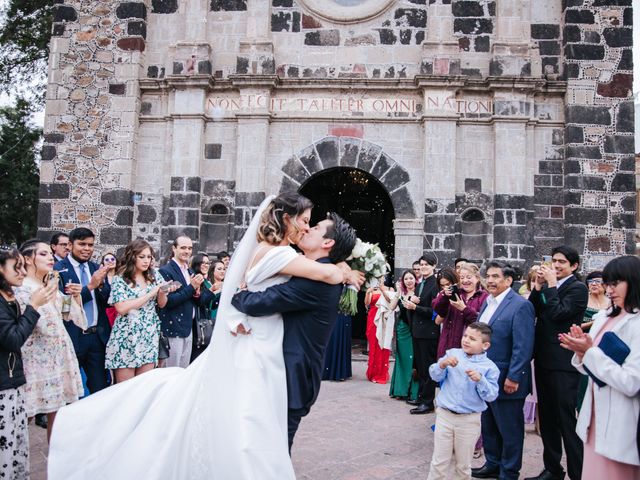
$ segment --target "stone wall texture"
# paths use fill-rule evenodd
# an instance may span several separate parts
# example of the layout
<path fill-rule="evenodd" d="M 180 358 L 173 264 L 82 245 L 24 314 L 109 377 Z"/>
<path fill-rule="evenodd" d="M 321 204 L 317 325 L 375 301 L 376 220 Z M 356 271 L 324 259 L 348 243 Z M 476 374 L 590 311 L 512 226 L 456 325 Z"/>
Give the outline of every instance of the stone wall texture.
<path fill-rule="evenodd" d="M 188 233 L 204 251 L 232 250 L 265 195 L 301 188 L 322 172 L 353 167 L 383 186 L 394 208 L 396 268 L 405 267 L 425 249 L 434 250 L 444 264 L 459 256 L 480 260 L 493 256 L 525 267 L 562 242 L 578 248 L 588 269 L 600 267 L 614 255 L 634 252 L 636 204 L 632 86 L 632 0 L 370 0 L 348 8 L 329 0 L 206 0 L 82 1 L 66 0 L 55 5 L 41 171 L 40 236 L 82 225 L 95 229 L 100 250 L 118 250 L 133 237 L 144 237 L 163 255 L 177 233 Z"/>

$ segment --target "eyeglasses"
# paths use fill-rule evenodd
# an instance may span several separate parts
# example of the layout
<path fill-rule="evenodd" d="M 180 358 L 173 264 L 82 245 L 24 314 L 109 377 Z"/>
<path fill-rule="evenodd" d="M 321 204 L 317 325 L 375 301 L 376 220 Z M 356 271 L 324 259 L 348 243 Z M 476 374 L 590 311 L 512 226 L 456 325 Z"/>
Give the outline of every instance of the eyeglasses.
<path fill-rule="evenodd" d="M 602 279 L 598 278 L 594 279 L 587 280 L 587 284 L 589 285 L 594 284 L 602 284 L 604 283 Z"/>
<path fill-rule="evenodd" d="M 209 262 L 202 262 L 201 265 L 211 265 L 211 263 Z"/>

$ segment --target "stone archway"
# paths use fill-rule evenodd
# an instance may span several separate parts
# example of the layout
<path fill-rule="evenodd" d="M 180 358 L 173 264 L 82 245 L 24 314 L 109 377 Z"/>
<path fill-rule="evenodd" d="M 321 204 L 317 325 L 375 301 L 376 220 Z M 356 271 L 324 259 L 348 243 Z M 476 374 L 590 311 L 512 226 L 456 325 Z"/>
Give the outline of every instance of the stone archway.
<path fill-rule="evenodd" d="M 381 146 L 375 144 L 359 138 L 347 137 L 327 136 L 310 145 L 287 160 L 282 168 L 283 176 L 280 191 L 298 191 L 308 181 L 310 177 L 324 170 L 339 167 L 354 168 L 368 173 L 380 182 L 388 194 L 394 209 L 394 217 L 400 219 L 412 219 L 416 217 L 416 209 L 410 196 L 408 186 L 410 179 L 409 173 L 387 154 L 383 150 Z"/>

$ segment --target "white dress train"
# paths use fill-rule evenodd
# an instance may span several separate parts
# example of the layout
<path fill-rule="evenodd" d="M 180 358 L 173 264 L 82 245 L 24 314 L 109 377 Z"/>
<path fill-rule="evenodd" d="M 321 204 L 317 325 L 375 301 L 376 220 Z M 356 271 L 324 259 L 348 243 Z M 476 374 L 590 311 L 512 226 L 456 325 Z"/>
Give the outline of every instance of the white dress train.
<path fill-rule="evenodd" d="M 261 213 L 272 198 L 263 202 L 233 257 L 225 280 L 211 345 L 187 369 L 171 368 L 157 369 L 111 387 L 61 409 L 56 418 L 49 452 L 48 480 L 166 480 L 259 480 L 286 480 L 295 478 L 287 443 L 287 400 L 285 371 L 282 349 L 283 328 L 281 314 L 251 319 L 231 307 L 231 298 L 242 279 L 257 244 L 256 233 Z M 289 278 L 277 273 L 297 255 L 291 247 L 274 247 L 245 275 L 249 290 L 260 291 Z M 241 323 L 250 324 L 251 335 L 233 337 L 229 331 Z"/>

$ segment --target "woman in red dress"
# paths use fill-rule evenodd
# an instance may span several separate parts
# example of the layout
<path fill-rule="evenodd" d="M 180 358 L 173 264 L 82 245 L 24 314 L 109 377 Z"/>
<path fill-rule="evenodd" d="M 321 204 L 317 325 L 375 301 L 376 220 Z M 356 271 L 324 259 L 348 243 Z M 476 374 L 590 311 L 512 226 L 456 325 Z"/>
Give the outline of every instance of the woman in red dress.
<path fill-rule="evenodd" d="M 366 373 L 367 379 L 374 383 L 386 384 L 389 379 L 389 361 L 391 350 L 380 347 L 377 337 L 377 330 L 374 322 L 378 309 L 376 305 L 381 295 L 388 292 L 388 288 L 383 285 L 381 280 L 379 286 L 367 288 L 365 299 L 365 304 L 368 308 L 366 331 L 366 335 L 369 346 L 368 367 Z"/>

